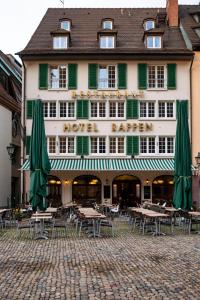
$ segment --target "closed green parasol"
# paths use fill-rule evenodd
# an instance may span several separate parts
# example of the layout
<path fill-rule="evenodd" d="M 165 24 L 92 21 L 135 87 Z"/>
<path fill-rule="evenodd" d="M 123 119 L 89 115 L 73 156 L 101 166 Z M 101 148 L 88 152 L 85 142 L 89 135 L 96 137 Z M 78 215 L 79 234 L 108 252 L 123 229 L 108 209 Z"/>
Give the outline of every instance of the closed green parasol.
<path fill-rule="evenodd" d="M 43 114 L 43 103 L 39 100 L 34 101 L 34 109 L 33 118 L 32 131 L 30 145 L 30 154 L 29 158 L 30 162 L 30 201 L 32 205 L 33 210 L 36 211 L 38 207 L 40 211 L 41 210 L 46 210 L 46 205 L 44 199 L 47 194 L 46 186 L 47 182 L 47 177 L 50 171 L 51 167 L 47 151 L 47 147 L 46 140 L 44 123 Z"/>
<path fill-rule="evenodd" d="M 178 209 L 191 210 L 192 206 L 192 172 L 191 168 L 192 164 L 191 155 L 191 149 L 189 132 L 188 121 L 188 103 L 185 99 L 184 101 L 179 101 L 177 107 L 177 122 L 176 135 L 175 158 L 175 162 L 174 185 L 173 206 Z"/>

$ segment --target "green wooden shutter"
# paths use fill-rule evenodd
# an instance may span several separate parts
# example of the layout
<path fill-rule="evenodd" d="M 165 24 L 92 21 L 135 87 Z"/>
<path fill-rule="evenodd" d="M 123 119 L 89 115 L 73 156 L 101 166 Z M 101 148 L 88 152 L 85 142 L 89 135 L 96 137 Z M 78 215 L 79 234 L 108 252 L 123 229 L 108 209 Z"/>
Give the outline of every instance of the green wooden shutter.
<path fill-rule="evenodd" d="M 127 64 L 118 64 L 118 89 L 126 89 L 127 87 Z"/>
<path fill-rule="evenodd" d="M 77 119 L 88 119 L 89 113 L 89 100 L 85 99 L 83 100 L 77 100 Z"/>
<path fill-rule="evenodd" d="M 147 89 L 147 64 L 138 64 L 138 89 L 142 89 L 143 90 Z"/>
<path fill-rule="evenodd" d="M 128 99 L 126 103 L 127 117 L 127 119 L 138 119 L 138 100 L 136 99 Z"/>
<path fill-rule="evenodd" d="M 167 85 L 168 89 L 176 89 L 176 64 L 168 64 L 167 67 Z"/>
<path fill-rule="evenodd" d="M 139 153 L 139 137 L 137 136 L 127 136 L 127 155 L 138 155 Z"/>
<path fill-rule="evenodd" d="M 35 102 L 34 100 L 27 100 L 26 103 L 26 115 L 27 119 L 32 119 L 33 115 L 33 111 Z"/>
<path fill-rule="evenodd" d="M 88 155 L 89 153 L 89 137 L 87 136 L 77 136 L 77 155 Z"/>
<path fill-rule="evenodd" d="M 30 144 L 31 136 L 26 136 L 26 155 L 29 155 L 30 149 Z"/>
<path fill-rule="evenodd" d="M 48 87 L 48 64 L 39 64 L 39 89 L 47 89 Z"/>
<path fill-rule="evenodd" d="M 77 89 L 77 64 L 69 64 L 68 67 L 68 88 L 71 89 Z"/>
<path fill-rule="evenodd" d="M 178 114 L 179 104 L 179 100 L 176 100 L 176 120 L 178 118 Z"/>
<path fill-rule="evenodd" d="M 97 73 L 98 65 L 96 64 L 89 64 L 88 67 L 88 88 L 91 89 L 97 89 Z"/>

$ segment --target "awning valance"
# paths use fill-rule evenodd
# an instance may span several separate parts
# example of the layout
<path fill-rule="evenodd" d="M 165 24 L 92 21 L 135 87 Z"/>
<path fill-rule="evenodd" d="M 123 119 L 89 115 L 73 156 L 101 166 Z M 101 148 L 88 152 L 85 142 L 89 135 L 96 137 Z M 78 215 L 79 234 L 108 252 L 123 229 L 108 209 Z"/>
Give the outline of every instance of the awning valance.
<path fill-rule="evenodd" d="M 67 170 L 70 171 L 174 171 L 174 159 L 116 159 L 103 159 L 97 158 L 95 159 L 51 159 L 50 161 L 52 170 L 61 171 Z M 29 170 L 29 160 L 26 161 L 21 168 L 21 170 Z"/>

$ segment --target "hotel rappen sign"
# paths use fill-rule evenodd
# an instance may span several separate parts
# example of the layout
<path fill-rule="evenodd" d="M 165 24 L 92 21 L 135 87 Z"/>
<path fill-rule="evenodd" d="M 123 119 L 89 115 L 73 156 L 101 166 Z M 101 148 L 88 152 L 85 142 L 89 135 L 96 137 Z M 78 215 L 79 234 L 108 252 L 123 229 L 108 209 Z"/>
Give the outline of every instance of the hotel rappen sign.
<path fill-rule="evenodd" d="M 141 132 L 148 131 L 152 131 L 153 129 L 153 125 L 152 123 L 142 122 L 137 122 L 139 123 L 133 122 L 135 123 L 128 122 L 125 122 L 121 123 L 111 123 L 111 131 L 114 132 L 128 132 L 137 131 Z M 65 123 L 63 129 L 64 132 L 99 132 L 98 128 L 96 123 Z"/>

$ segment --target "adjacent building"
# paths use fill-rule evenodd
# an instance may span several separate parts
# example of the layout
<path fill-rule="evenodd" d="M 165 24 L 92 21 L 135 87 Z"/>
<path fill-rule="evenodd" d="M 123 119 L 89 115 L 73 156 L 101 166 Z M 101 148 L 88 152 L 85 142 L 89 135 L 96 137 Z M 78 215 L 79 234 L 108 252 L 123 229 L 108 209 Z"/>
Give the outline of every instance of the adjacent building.
<path fill-rule="evenodd" d="M 179 14 L 180 18 L 180 27 L 186 44 L 188 48 L 194 52 L 194 57 L 192 62 L 190 74 L 191 78 L 191 96 L 192 100 L 191 113 L 191 128 L 192 136 L 191 134 L 192 148 L 192 154 L 193 164 L 196 165 L 195 157 L 200 157 L 200 136 L 199 132 L 200 124 L 200 120 L 199 116 L 200 112 L 200 89 L 199 85 L 200 79 L 200 5 L 194 5 L 190 6 L 180 6 Z M 200 175 L 199 171 L 194 173 L 193 180 L 193 199 L 198 208 L 200 205 Z"/>
<path fill-rule="evenodd" d="M 20 203 L 20 196 L 21 192 L 20 187 L 21 178 L 20 172 L 21 142 L 20 136 L 21 130 L 20 126 L 21 110 L 21 95 L 22 81 L 21 66 L 17 60 L 11 55 L 6 55 L 0 50 L 0 207 L 14 206 L 18 203 Z M 11 147 L 10 158 L 7 149 L 7 147 Z"/>
<path fill-rule="evenodd" d="M 24 157 L 24 192 L 28 200 L 29 182 L 29 164 L 28 159 L 34 101 L 39 98 L 43 101 L 48 150 L 52 167 L 48 182 L 48 199 L 50 205 L 57 206 L 74 201 L 86 205 L 96 202 L 101 203 L 121 203 L 121 206 L 134 206 L 146 200 L 171 204 L 173 189 L 173 163 L 176 127 L 176 107 L 179 100 L 188 99 L 189 123 L 191 106 L 190 83 L 190 71 L 193 53 L 187 46 L 179 27 L 178 8 L 178 0 L 168 0 L 166 8 L 86 9 L 48 9 L 45 15 L 25 49 L 19 53 L 24 65 L 24 79 L 23 120 L 27 136 Z"/>

